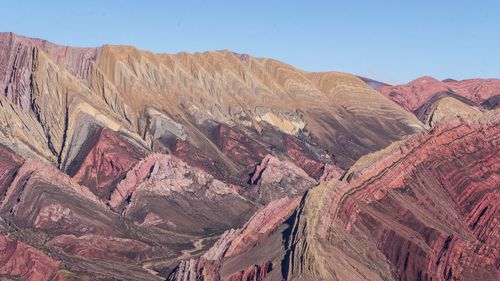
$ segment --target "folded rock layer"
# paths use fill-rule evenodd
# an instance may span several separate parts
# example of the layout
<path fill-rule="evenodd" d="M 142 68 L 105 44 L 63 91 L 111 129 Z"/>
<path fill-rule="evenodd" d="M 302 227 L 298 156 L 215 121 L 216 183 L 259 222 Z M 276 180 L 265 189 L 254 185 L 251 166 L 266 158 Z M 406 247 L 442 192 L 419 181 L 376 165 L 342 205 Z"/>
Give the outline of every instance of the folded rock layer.
<path fill-rule="evenodd" d="M 0 278 L 30 280 L 338 280 L 451 280 L 498 280 L 498 109 L 498 79 L 453 81 L 423 78 L 402 86 L 391 86 L 371 79 L 338 72 L 306 72 L 275 60 L 234 53 L 226 50 L 200 53 L 157 54 L 131 47 L 106 45 L 95 48 L 68 47 L 9 33 L 0 33 L 0 232 Z"/>
<path fill-rule="evenodd" d="M 339 180 L 324 182 L 308 191 L 293 214 L 287 219 L 287 211 L 280 214 L 282 225 L 273 227 L 263 235 L 254 235 L 251 243 L 240 244 L 246 239 L 245 228 L 229 232 L 198 260 L 181 263 L 170 280 L 267 280 L 498 280 L 500 274 L 498 267 L 500 260 L 498 245 L 500 237 L 498 215 L 498 207 L 500 166 L 498 161 L 500 121 L 499 114 L 490 113 L 473 120 L 456 119 L 438 125 L 429 132 L 418 134 L 378 152 L 361 157 Z M 254 226 L 259 213 L 248 223 Z M 277 201 L 270 204 L 268 208 L 281 203 Z M 213 252 L 221 253 L 215 256 L 208 256 Z"/>

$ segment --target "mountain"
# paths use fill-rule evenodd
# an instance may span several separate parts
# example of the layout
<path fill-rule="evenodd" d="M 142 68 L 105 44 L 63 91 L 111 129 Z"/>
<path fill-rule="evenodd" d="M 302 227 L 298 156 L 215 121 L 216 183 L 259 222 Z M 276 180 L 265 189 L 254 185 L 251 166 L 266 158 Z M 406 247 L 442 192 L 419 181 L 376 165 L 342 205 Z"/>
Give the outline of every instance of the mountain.
<path fill-rule="evenodd" d="M 410 82 L 408 84 L 392 86 L 388 85 L 383 85 L 378 88 L 380 92 L 406 109 L 410 111 L 414 111 L 439 94 L 446 94 L 467 100 L 471 103 L 480 105 L 488 100 L 493 98 L 497 99 L 500 94 L 500 79 L 471 79 L 459 81 L 448 79 L 441 81 L 428 76 L 424 76 Z"/>
<path fill-rule="evenodd" d="M 0 174 L 0 277 L 27 280 L 353 280 L 362 278 L 371 280 L 466 279 L 475 271 L 482 280 L 494 280 L 498 275 L 496 218 L 498 185 L 498 120 L 496 80 L 431 82 L 450 87 L 445 94 L 438 85 L 413 91 L 411 86 L 391 86 L 374 80 L 340 72 L 309 73 L 275 60 L 224 51 L 198 53 L 156 54 L 131 47 L 106 45 L 96 48 L 67 47 L 10 33 L 0 33 Z"/>
<path fill-rule="evenodd" d="M 500 234 L 498 223 L 499 170 L 497 137 L 500 132 L 500 119 L 497 113 L 471 120 L 456 119 L 436 125 L 432 131 L 420 133 L 399 141 L 380 151 L 363 156 L 339 179 L 322 183 L 308 191 L 302 200 L 275 201 L 255 215 L 243 228 L 227 231 L 214 246 L 197 260 L 183 261 L 169 280 L 309 280 L 498 280 L 500 273 L 498 269 L 499 251 L 497 245 Z M 272 219 L 264 219 L 267 212 Z"/>

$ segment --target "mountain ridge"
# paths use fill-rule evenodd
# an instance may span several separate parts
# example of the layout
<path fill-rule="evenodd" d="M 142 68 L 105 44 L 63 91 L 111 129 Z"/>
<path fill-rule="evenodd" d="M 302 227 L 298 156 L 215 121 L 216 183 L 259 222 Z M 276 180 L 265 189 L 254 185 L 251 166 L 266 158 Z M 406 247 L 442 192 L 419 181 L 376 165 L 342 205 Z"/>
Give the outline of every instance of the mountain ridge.
<path fill-rule="evenodd" d="M 491 230 L 498 207 L 494 200 L 473 201 L 497 196 L 493 179 L 498 176 L 497 157 L 498 110 L 496 104 L 497 80 L 438 81 L 428 78 L 425 86 L 391 85 L 343 72 L 305 72 L 278 60 L 234 53 L 228 50 L 198 53 L 157 54 L 130 46 L 105 45 L 94 48 L 69 47 L 7 33 L 0 33 L 0 186 L 0 253 L 14 253 L 0 260 L 0 276 L 36 280 L 158 280 L 284 280 L 348 279 L 352 276 L 376 279 L 411 280 L 430 278 L 445 280 L 478 269 L 485 281 L 491 278 L 476 261 L 489 265 L 499 258 L 470 250 L 464 243 L 465 236 L 488 252 L 499 237 Z M 14 242 L 44 261 L 39 267 L 27 257 L 11 251 Z M 457 247 L 452 254 L 432 255 L 444 244 Z M 336 264 L 324 255 L 325 248 L 334 251 L 342 263 Z M 407 246 L 407 253 L 390 245 L 388 236 Z M 373 224 L 379 225 L 373 238 L 363 234 Z M 431 264 L 439 255 L 450 258 L 437 267 Z M 376 255 L 351 255 L 367 247 Z M 456 261 L 461 248 L 471 262 Z M 338 237 L 345 237 L 354 248 L 344 247 Z M 455 192 L 464 202 L 450 199 L 448 193 Z M 449 232 L 450 216 L 459 228 Z M 464 179 L 457 183 L 445 173 Z M 442 85 L 456 89 L 442 93 Z M 40 274 L 43 265 L 51 276 Z M 412 192 L 429 201 L 412 198 Z M 370 176 L 369 182 L 361 183 L 359 179 Z M 432 237 L 422 238 L 428 229 Z M 433 217 L 431 226 L 424 220 Z M 437 200 L 443 207 L 431 205 Z M 453 189 L 461 185 L 465 191 Z"/>

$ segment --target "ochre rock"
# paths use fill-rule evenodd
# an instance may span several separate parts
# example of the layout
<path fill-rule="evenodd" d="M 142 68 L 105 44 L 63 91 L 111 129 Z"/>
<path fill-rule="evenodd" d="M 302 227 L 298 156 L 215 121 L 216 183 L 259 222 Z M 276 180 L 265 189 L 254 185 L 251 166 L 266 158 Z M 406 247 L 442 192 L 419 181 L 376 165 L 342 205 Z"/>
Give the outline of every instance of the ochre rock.
<path fill-rule="evenodd" d="M 391 103 L 356 76 L 342 73 L 308 73 L 274 60 L 256 58 L 246 55 L 244 60 L 237 54 L 227 51 L 210 52 L 193 54 L 181 53 L 175 55 L 155 54 L 130 47 L 106 45 L 98 48 L 75 48 L 56 45 L 43 40 L 27 38 L 10 33 L 1 33 L 0 38 L 2 74 L 4 78 L 0 83 L 8 102 L 19 108 L 20 114 L 8 114 L 14 130 L 21 131 L 24 123 L 34 128 L 26 136 L 17 140 L 55 164 L 62 166 L 78 151 L 78 138 L 90 122 L 125 135 L 146 147 L 151 147 L 153 142 L 169 147 L 169 141 L 178 139 L 188 142 L 227 169 L 230 176 L 239 176 L 242 171 L 237 162 L 246 163 L 260 153 L 257 145 L 248 143 L 250 155 L 235 155 L 228 141 L 217 142 L 214 130 L 236 127 L 252 137 L 271 127 L 282 133 L 299 137 L 334 154 L 340 167 L 346 168 L 362 155 L 382 148 L 405 135 L 423 130 L 422 124 L 411 114 Z M 261 138 L 260 142 L 269 150 L 273 144 Z M 227 131 L 218 133 L 232 138 Z M 238 136 L 240 141 L 246 139 Z"/>

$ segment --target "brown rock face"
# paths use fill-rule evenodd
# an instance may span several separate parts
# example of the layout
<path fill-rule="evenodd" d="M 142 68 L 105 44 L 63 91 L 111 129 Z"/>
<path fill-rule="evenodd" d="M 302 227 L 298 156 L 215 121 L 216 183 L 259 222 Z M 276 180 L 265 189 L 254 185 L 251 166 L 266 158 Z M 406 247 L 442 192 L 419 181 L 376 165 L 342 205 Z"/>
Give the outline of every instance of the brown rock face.
<path fill-rule="evenodd" d="M 135 240 L 123 238 L 110 237 L 89 234 L 78 237 L 73 235 L 60 235 L 49 241 L 46 246 L 62 248 L 67 253 L 81 257 L 99 259 L 108 259 L 127 262 L 133 262 L 139 255 L 144 254 L 151 250 L 151 246 L 142 242 Z"/>
<path fill-rule="evenodd" d="M 171 141 L 180 140 L 188 142 L 227 170 L 227 176 L 240 176 L 249 162 L 258 162 L 257 156 L 266 154 L 274 143 L 261 137 L 257 142 L 254 137 L 271 128 L 284 134 L 300 137 L 335 155 L 340 166 L 346 168 L 365 153 L 380 149 L 405 135 L 421 131 L 422 125 L 412 115 L 391 103 L 355 76 L 341 73 L 307 73 L 275 60 L 254 58 L 248 55 L 244 61 L 238 55 L 227 51 L 192 54 L 162 55 L 141 51 L 131 47 L 105 46 L 93 49 L 58 46 L 42 40 L 27 38 L 3 32 L 0 37 L 2 80 L 0 86 L 4 91 L 6 101 L 18 107 L 22 114 L 9 114 L 12 130 L 24 131 L 25 137 L 12 140 L 29 146 L 32 151 L 66 169 L 82 144 L 78 141 L 89 137 L 91 124 L 116 131 L 147 147 L 170 148 Z M 22 129 L 24 123 L 34 128 L 28 132 Z M 240 150 L 233 149 L 237 142 Z"/>

